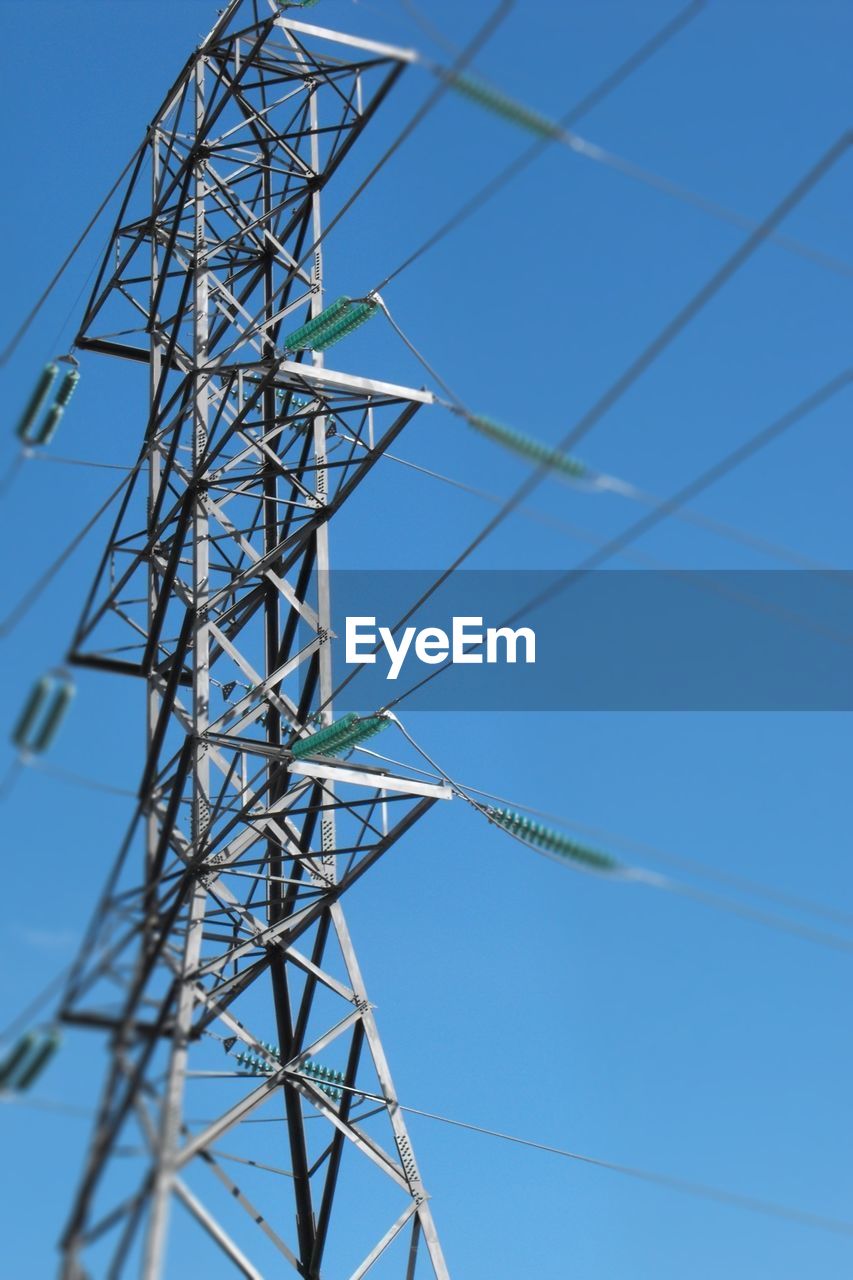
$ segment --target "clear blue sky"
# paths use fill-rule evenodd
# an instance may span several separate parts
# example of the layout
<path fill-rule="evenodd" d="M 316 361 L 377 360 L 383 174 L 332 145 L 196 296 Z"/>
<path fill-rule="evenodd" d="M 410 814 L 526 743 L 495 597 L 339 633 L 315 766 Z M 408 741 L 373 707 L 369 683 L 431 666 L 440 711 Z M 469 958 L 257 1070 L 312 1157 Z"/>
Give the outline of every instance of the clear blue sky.
<path fill-rule="evenodd" d="M 602 1157 L 853 1220 L 850 992 L 853 958 L 683 898 L 584 877 L 525 852 L 455 802 L 434 814 L 351 896 L 350 919 L 402 1099 L 416 1106 Z M 554 443 L 738 243 L 743 231 L 556 147 L 485 211 L 385 293 L 398 319 L 467 403 Z M 850 910 L 850 718 L 842 715 L 421 714 L 408 723 L 447 771 L 470 783 L 840 909 Z M 452 1270 L 460 1280 L 683 1280 L 842 1280 L 853 1267 L 853 1240 L 700 1200 L 414 1118 L 412 1130 Z M 715 0 L 674 43 L 577 127 L 589 140 L 756 219 L 849 127 L 853 11 L 839 0 Z M 208 0 L 4 0 L 4 331 L 12 331 L 135 147 L 166 86 L 215 15 Z M 667 494 L 850 363 L 852 277 L 768 244 L 586 441 L 582 454 L 597 467 Z M 5 890 L 0 901 L 0 1004 L 7 1019 L 71 957 L 128 815 L 128 802 L 27 772 L 3 803 Z M 326 267 L 332 294 L 364 292 L 528 139 L 465 101 L 445 100 L 329 241 Z M 698 509 L 839 567 L 850 566 L 851 397 L 849 391 L 709 492 Z M 562 113 L 679 7 L 668 1 L 522 2 L 479 59 L 480 70 L 544 112 Z M 89 1129 L 85 1120 L 7 1105 L 0 1109 L 4 1174 L 3 1274 L 45 1278 Z M 386 464 L 337 552 L 339 564 L 440 568 L 484 521 L 492 508 Z M 1 503 L 5 605 L 11 605 L 110 489 L 112 473 L 31 461 Z M 143 739 L 141 691 L 129 681 L 86 674 L 50 763 L 134 787 Z M 141 378 L 92 356 L 52 454 L 127 463 L 143 429 Z M 61 658 L 99 552 L 96 534 L 3 648 L 3 704 L 10 722 L 32 680 Z M 421 463 L 506 494 L 519 479 L 519 466 L 437 410 L 420 413 L 398 451 Z M 12 460 L 14 417 L 40 364 L 67 346 L 97 245 L 91 242 L 2 376 L 8 425 L 0 463 Z M 853 156 L 846 158 L 785 224 L 789 235 L 849 264 Z M 516 516 L 476 556 L 478 567 L 570 567 L 585 544 Z M 638 544 L 650 556 L 679 567 L 769 568 L 772 560 L 672 521 Z M 90 1105 L 105 1061 L 98 1037 L 72 1032 L 37 1096 Z M 323 0 L 311 19 L 408 44 L 426 41 L 393 0 Z M 606 537 L 636 516 L 626 502 L 547 484 L 534 499 L 539 509 Z M 420 385 L 423 372 L 378 321 L 341 350 L 341 367 Z M 413 70 L 340 176 L 339 195 L 350 188 L 430 86 Z M 489 9 L 436 0 L 428 12 L 450 39 L 464 42 Z M 607 846 L 630 861 L 664 870 L 663 863 L 613 839 Z"/>

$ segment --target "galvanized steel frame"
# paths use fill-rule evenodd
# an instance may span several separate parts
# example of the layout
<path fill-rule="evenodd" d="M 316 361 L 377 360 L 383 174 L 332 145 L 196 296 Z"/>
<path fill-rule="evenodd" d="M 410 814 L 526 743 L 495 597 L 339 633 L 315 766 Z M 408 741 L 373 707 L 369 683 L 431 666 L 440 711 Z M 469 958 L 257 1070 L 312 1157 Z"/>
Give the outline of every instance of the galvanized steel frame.
<path fill-rule="evenodd" d="M 400 1274 L 449 1276 L 344 914 L 342 897 L 448 789 L 353 762 L 293 761 L 287 745 L 332 718 L 329 524 L 429 394 L 334 371 L 284 355 L 281 335 L 323 308 L 321 196 L 330 178 L 413 55 L 292 19 L 272 0 L 234 0 L 192 56 L 150 125 L 79 333 L 77 346 L 148 365 L 149 410 L 142 448 L 75 635 L 70 661 L 143 679 L 146 690 L 146 756 L 136 813 L 62 1003 L 66 1023 L 110 1031 L 110 1065 L 92 1142 L 63 1243 L 63 1276 L 140 1274 L 151 1280 L 170 1272 L 171 1210 L 177 1199 L 240 1275 L 271 1274 L 252 1259 L 255 1249 L 270 1250 L 287 1272 L 318 1280 L 334 1230 L 352 1233 L 336 1210 L 347 1147 L 357 1184 L 371 1166 L 402 1200 L 347 1263 L 353 1280 L 369 1274 L 398 1237 L 407 1241 Z M 276 1097 L 285 1103 L 279 1145 L 286 1153 L 293 1211 L 263 1212 L 227 1172 L 215 1143 Z M 339 1089 L 324 1089 L 305 1065 L 319 1055 L 343 1066 Z M 192 1115 L 201 1083 L 220 1080 L 203 1124 Z M 234 1049 L 255 1056 L 260 1080 L 235 1069 Z M 116 1172 L 129 1143 L 136 1144 L 136 1181 Z M 335 1241 L 339 1268 L 348 1241 Z"/>

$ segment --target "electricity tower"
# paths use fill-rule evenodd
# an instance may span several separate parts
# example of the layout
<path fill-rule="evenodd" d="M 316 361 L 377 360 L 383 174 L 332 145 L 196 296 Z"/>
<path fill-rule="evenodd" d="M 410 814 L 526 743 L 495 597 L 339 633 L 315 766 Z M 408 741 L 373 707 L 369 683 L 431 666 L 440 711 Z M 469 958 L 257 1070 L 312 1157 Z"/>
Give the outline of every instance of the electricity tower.
<path fill-rule="evenodd" d="M 110 1061 L 91 1144 L 62 1243 L 63 1277 L 177 1276 L 219 1257 L 211 1275 L 332 1277 L 449 1275 L 344 915 L 342 897 L 449 790 L 382 767 L 333 759 L 322 731 L 333 722 L 329 575 L 329 525 L 429 394 L 325 368 L 321 341 L 294 343 L 292 332 L 324 314 L 321 205 L 327 185 L 412 56 L 407 51 L 321 29 L 271 0 L 233 0 L 189 60 L 146 131 L 75 346 L 135 363 L 148 406 L 142 445 L 73 641 L 70 662 L 139 679 L 146 695 L 145 760 L 135 815 L 61 1004 L 63 1022 L 108 1033 Z M 335 337 L 372 309 L 369 301 L 330 308 Z M 349 719 L 331 735 L 345 745 L 379 726 Z M 115 404 L 115 431 L 131 431 L 135 416 L 130 395 Z"/>

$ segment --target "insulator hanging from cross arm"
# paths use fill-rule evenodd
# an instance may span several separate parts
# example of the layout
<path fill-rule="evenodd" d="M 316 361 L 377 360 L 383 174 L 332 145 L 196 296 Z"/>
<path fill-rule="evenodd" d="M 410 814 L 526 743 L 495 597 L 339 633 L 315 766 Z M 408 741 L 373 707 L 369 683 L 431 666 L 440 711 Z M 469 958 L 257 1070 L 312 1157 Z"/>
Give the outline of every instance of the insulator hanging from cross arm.
<path fill-rule="evenodd" d="M 20 1039 L 0 1065 L 0 1090 L 23 1091 L 29 1088 L 42 1073 L 60 1046 L 60 1036 L 55 1029 L 45 1032 L 29 1032 Z"/>
<path fill-rule="evenodd" d="M 75 367 L 66 372 L 58 389 L 55 399 L 55 403 L 62 408 L 66 408 L 80 380 L 80 373 Z"/>
<path fill-rule="evenodd" d="M 46 413 L 37 431 L 28 442 L 39 446 L 46 446 L 52 439 L 64 414 L 64 407 L 55 402 Z"/>
<path fill-rule="evenodd" d="M 41 754 L 52 744 L 65 717 L 75 694 L 75 687 L 69 679 L 59 682 L 55 690 L 53 700 L 46 713 L 43 721 L 32 743 L 31 750 L 37 754 Z"/>
<path fill-rule="evenodd" d="M 42 677 L 34 685 L 26 701 L 12 732 L 12 742 L 20 748 L 24 748 L 28 740 L 31 731 L 39 715 L 49 698 L 51 683 L 49 677 Z"/>
<path fill-rule="evenodd" d="M 350 298 L 344 295 L 337 299 L 316 316 L 286 336 L 283 341 L 284 348 L 295 351 L 302 349 L 310 348 L 315 337 L 324 329 L 344 316 L 350 304 Z"/>
<path fill-rule="evenodd" d="M 12 1082 L 15 1078 L 37 1043 L 36 1034 L 31 1032 L 24 1035 L 13 1047 L 0 1064 L 0 1090 L 5 1090 L 13 1087 Z"/>
<path fill-rule="evenodd" d="M 526 436 L 505 425 L 483 415 L 465 413 L 464 416 L 469 425 L 482 434 L 520 456 L 540 465 L 546 465 L 551 469 L 575 479 L 580 479 L 589 476 L 588 468 L 580 461 L 532 438 Z"/>
<path fill-rule="evenodd" d="M 12 741 L 20 751 L 31 754 L 41 754 L 52 744 L 65 717 L 75 693 L 74 683 L 65 676 L 45 676 L 36 682 L 13 729 Z"/>
<path fill-rule="evenodd" d="M 80 373 L 75 367 L 66 372 L 57 391 L 54 403 L 45 416 L 33 441 L 36 445 L 43 446 L 49 444 L 54 435 L 56 430 L 80 380 Z"/>
<path fill-rule="evenodd" d="M 311 756 L 338 756 L 378 734 L 391 722 L 388 716 L 376 715 L 360 718 L 355 712 L 351 712 L 306 738 L 294 742 L 290 749 L 295 758 L 300 759 Z"/>
<path fill-rule="evenodd" d="M 25 443 L 32 443 L 31 436 L 31 430 L 38 416 L 46 403 L 59 371 L 58 365 L 52 362 L 45 365 L 38 379 L 16 428 L 16 435 Z"/>
<path fill-rule="evenodd" d="M 234 1055 L 237 1062 L 253 1075 L 270 1075 L 275 1068 L 272 1064 L 260 1056 L 243 1051 Z"/>
<path fill-rule="evenodd" d="M 289 396 L 287 411 L 287 416 L 297 416 L 299 410 L 308 406 L 312 402 L 309 398 L 293 394 L 288 388 L 280 388 L 277 393 L 279 400 L 283 401 Z"/>
<path fill-rule="evenodd" d="M 275 1045 L 259 1042 L 267 1057 L 241 1050 L 234 1055 L 235 1060 L 251 1075 L 272 1075 L 281 1064 L 280 1050 Z M 344 1074 L 307 1059 L 300 1068 L 301 1072 L 319 1085 L 320 1089 L 335 1101 L 340 1101 L 341 1095 L 340 1085 L 344 1083 Z"/>
<path fill-rule="evenodd" d="M 325 1067 L 308 1059 L 303 1064 L 301 1069 L 303 1073 L 319 1084 L 320 1090 L 335 1101 L 341 1101 L 342 1091 L 338 1086 L 344 1083 L 345 1077 L 342 1073 Z"/>
<path fill-rule="evenodd" d="M 620 864 L 611 856 L 590 848 L 550 828 L 544 826 L 512 810 L 491 808 L 486 810 L 488 817 L 511 834 L 540 849 L 600 872 L 612 872 L 620 870 Z"/>
<path fill-rule="evenodd" d="M 42 1038 L 29 1058 L 24 1063 L 23 1068 L 14 1080 L 13 1085 L 15 1089 L 23 1091 L 29 1088 L 43 1072 L 60 1047 L 60 1038 L 58 1032 L 51 1031 Z"/>
<path fill-rule="evenodd" d="M 378 302 L 370 299 L 355 300 L 343 295 L 315 317 L 286 336 L 283 341 L 285 349 L 293 351 L 309 349 L 323 351 L 358 328 L 375 314 L 379 306 Z"/>
<path fill-rule="evenodd" d="M 513 99 L 486 83 L 472 76 L 460 73 L 444 72 L 444 76 L 448 79 L 452 88 L 487 110 L 504 118 L 537 136 L 549 139 L 556 139 L 563 136 L 564 131 L 561 126 Z"/>
<path fill-rule="evenodd" d="M 45 446 L 52 439 L 80 380 L 80 373 L 74 366 L 65 373 L 56 392 L 53 402 L 41 418 L 39 425 L 35 425 L 47 401 L 59 371 L 58 364 L 50 363 L 44 368 L 16 429 L 16 433 L 24 445 Z M 60 357 L 65 361 L 74 357 Z"/>
<path fill-rule="evenodd" d="M 354 302 L 346 314 L 320 333 L 314 341 L 313 349 L 320 351 L 325 350 L 347 336 L 362 325 L 374 315 L 378 309 L 378 303 L 368 300 Z"/>

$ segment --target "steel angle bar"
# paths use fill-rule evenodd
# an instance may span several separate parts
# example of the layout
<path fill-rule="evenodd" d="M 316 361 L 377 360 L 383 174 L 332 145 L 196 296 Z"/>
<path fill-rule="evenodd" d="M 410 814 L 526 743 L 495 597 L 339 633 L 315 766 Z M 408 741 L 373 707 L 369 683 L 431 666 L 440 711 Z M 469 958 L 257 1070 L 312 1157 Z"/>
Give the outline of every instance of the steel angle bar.
<path fill-rule="evenodd" d="M 403 1211 L 395 1222 L 362 1262 L 350 1276 L 350 1280 L 361 1280 L 373 1267 L 376 1262 L 415 1214 L 417 1209 L 417 1204 L 413 1200 Z"/>
<path fill-rule="evenodd" d="M 453 799 L 454 794 L 451 788 L 445 784 L 431 784 L 389 773 L 374 766 L 355 767 L 302 759 L 294 759 L 288 764 L 289 772 L 297 775 L 343 782 L 366 788 L 387 790 L 445 800 Z"/>

